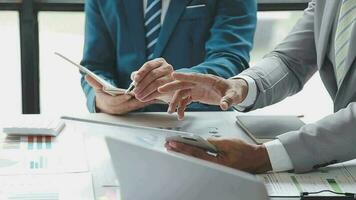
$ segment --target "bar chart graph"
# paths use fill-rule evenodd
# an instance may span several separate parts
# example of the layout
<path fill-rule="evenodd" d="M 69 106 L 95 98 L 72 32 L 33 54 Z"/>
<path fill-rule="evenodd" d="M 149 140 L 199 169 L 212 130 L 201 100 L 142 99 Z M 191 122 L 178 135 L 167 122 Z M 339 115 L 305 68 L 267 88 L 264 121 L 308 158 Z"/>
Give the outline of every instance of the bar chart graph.
<path fill-rule="evenodd" d="M 29 173 L 30 174 L 44 174 L 70 172 L 79 172 L 88 171 L 88 167 L 85 155 L 85 148 L 83 136 L 81 133 L 76 133 L 74 128 L 70 129 L 68 128 L 57 137 L 35 135 L 23 136 L 6 136 L 0 137 L 0 175 L 16 175 Z"/>
<path fill-rule="evenodd" d="M 52 149 L 52 137 L 48 136 L 28 136 L 28 140 L 27 147 L 28 150 L 47 150 Z"/>
<path fill-rule="evenodd" d="M 42 156 L 41 155 L 38 159 L 32 160 L 30 162 L 30 169 L 46 169 L 48 165 L 48 159 L 46 157 Z"/>

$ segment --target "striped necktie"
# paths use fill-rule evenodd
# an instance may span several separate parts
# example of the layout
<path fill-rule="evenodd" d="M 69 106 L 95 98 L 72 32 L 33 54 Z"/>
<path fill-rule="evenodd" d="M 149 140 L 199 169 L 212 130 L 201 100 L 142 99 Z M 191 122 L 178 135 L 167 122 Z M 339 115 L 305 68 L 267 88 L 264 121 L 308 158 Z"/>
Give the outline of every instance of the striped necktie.
<path fill-rule="evenodd" d="M 151 61 L 154 57 L 154 51 L 159 35 L 161 27 L 161 12 L 162 4 L 161 0 L 147 0 L 147 7 L 145 11 L 145 20 L 146 40 L 146 51 L 147 59 Z"/>
<path fill-rule="evenodd" d="M 338 87 L 340 85 L 345 76 L 347 72 L 346 60 L 350 45 L 350 39 L 353 27 L 355 22 L 356 16 L 356 0 L 343 0 L 340 11 L 336 33 L 335 40 L 335 50 L 336 76 Z"/>

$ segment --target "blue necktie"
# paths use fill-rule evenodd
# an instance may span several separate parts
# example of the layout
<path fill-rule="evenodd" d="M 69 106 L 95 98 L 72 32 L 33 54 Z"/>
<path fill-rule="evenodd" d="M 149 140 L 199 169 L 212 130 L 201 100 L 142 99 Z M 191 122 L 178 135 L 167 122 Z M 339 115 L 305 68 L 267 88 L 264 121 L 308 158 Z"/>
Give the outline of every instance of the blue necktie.
<path fill-rule="evenodd" d="M 147 7 L 145 11 L 145 17 L 144 15 L 145 20 L 146 40 L 146 51 L 147 59 L 151 61 L 154 57 L 154 51 L 159 35 L 161 27 L 161 12 L 162 4 L 161 0 L 147 0 Z"/>

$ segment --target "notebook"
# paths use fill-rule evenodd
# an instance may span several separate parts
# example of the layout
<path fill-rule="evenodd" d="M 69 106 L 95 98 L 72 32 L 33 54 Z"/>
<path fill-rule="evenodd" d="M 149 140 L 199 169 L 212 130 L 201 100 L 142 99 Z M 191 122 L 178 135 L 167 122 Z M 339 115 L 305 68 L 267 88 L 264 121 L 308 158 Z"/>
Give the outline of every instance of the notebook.
<path fill-rule="evenodd" d="M 252 140 L 258 144 L 261 144 L 275 139 L 279 135 L 287 132 L 299 130 L 305 124 L 299 117 L 295 116 L 268 116 L 248 115 L 236 116 L 236 122 Z"/>

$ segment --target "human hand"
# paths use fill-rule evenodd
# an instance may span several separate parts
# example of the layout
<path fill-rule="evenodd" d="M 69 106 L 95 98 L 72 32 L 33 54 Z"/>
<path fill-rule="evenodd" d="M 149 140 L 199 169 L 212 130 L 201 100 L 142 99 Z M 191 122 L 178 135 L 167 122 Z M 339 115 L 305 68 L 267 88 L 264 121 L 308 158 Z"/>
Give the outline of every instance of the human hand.
<path fill-rule="evenodd" d="M 264 145 L 259 145 L 249 144 L 241 140 L 237 139 L 208 139 L 209 142 L 216 147 L 219 152 L 217 156 L 210 155 L 204 150 L 200 148 L 177 142 L 171 141 L 167 142 L 165 146 L 168 150 L 173 151 L 191 156 L 223 165 L 240 170 L 252 173 L 263 173 L 272 170 L 271 164 L 269 158 L 268 153 Z"/>
<path fill-rule="evenodd" d="M 135 83 L 135 89 L 132 91 L 137 99 L 143 102 L 148 102 L 157 99 L 162 100 L 168 103 L 170 100 L 173 93 L 169 94 L 170 93 L 163 94 L 158 92 L 157 89 L 161 86 L 174 80 L 171 75 L 174 71 L 173 67 L 169 64 L 162 58 L 158 58 L 147 62 L 137 71 L 132 73 L 131 77 Z"/>
<path fill-rule="evenodd" d="M 173 72 L 172 76 L 175 80 L 175 81 L 168 83 L 163 86 L 159 87 L 158 91 L 163 94 L 168 93 L 175 92 L 170 102 L 168 110 L 169 113 L 174 113 L 177 109 L 178 117 L 181 120 L 184 116 L 184 112 L 187 105 L 195 101 L 207 104 L 214 105 L 219 105 L 222 110 L 227 110 L 230 106 L 236 105 L 240 103 L 246 98 L 248 90 L 248 86 L 247 82 L 241 79 L 226 79 L 211 75 L 199 74 L 193 74 L 177 73 Z"/>
<path fill-rule="evenodd" d="M 112 96 L 106 93 L 102 90 L 102 85 L 99 83 L 94 79 L 87 75 L 85 78 L 89 85 L 94 89 L 95 93 L 96 109 L 97 107 L 98 111 L 110 114 L 115 114 L 120 115 L 128 113 L 128 112 L 136 110 L 151 104 L 154 102 L 146 102 L 144 103 L 139 101 L 132 96 L 132 94 L 124 95 Z"/>

